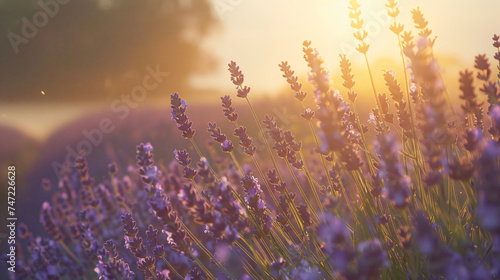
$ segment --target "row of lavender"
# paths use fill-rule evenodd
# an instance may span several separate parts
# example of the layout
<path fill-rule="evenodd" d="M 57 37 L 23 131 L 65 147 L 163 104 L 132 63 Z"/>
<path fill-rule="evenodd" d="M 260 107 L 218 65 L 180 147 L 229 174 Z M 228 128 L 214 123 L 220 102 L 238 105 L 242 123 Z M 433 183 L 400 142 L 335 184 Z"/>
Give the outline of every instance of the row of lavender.
<path fill-rule="evenodd" d="M 176 160 L 167 166 L 155 164 L 152 144 L 137 145 L 137 164 L 119 172 L 115 163 L 109 166 L 109 178 L 98 184 L 91 178 L 84 156 L 76 159 L 74 172 L 63 175 L 52 203 L 44 203 L 40 218 L 49 238 L 35 237 L 24 224 L 19 233 L 25 241 L 24 258 L 19 261 L 17 277 L 21 279 L 99 278 L 104 279 L 397 279 L 494 279 L 500 275 L 500 106 L 500 74 L 494 78 L 486 55 L 477 55 L 474 71 L 460 72 L 461 108 L 457 113 L 450 102 L 433 54 L 434 39 L 420 10 L 413 10 L 412 14 L 419 37 L 417 41 L 397 20 L 399 10 L 394 0 L 388 0 L 388 14 L 395 20 L 391 28 L 400 47 L 404 80 L 401 86 L 392 70 L 383 73 L 391 97 L 376 90 L 367 55 L 369 47 L 359 4 L 351 0 L 349 10 L 355 38 L 360 42 L 356 50 L 365 57 L 376 102 L 369 121 L 364 124 L 358 114 L 356 85 L 348 57 L 342 55 L 340 64 L 346 99 L 333 88 L 322 59 L 309 42 L 303 42 L 304 57 L 310 69 L 310 81 L 315 88 L 313 100 L 309 99 L 287 61 L 279 65 L 296 98 L 303 105 L 302 120 L 310 129 L 311 143 L 300 143 L 291 130 L 283 130 L 272 116 L 259 119 L 248 97 L 250 90 L 239 67 L 233 61 L 229 65 L 231 80 L 237 90 L 237 97 L 247 101 L 259 133 L 264 133 L 264 152 L 258 153 L 250 132 L 239 118 L 230 96 L 221 97 L 224 116 L 236 126 L 231 137 L 225 134 L 216 123 L 208 123 L 208 130 L 215 143 L 208 158 L 197 145 L 196 133 L 186 112 L 187 104 L 176 94 L 171 95 L 171 116 L 184 138 L 190 141 L 199 161 L 194 164 L 187 150 L 175 151 Z M 495 58 L 500 63 L 500 37 L 494 36 Z M 481 83 L 480 91 L 487 99 L 486 104 L 480 103 L 475 83 Z M 218 164 L 220 158 L 229 159 L 226 164 Z"/>

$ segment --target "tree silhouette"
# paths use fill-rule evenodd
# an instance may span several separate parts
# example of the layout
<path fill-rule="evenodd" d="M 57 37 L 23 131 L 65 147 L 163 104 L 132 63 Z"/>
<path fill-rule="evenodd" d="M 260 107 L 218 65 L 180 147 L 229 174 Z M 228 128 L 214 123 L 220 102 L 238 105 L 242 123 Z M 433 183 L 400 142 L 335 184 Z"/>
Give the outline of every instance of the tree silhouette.
<path fill-rule="evenodd" d="M 171 91 L 188 88 L 189 73 L 211 70 L 215 62 L 199 48 L 200 40 L 209 34 L 212 29 L 218 26 L 218 22 L 211 8 L 209 1 L 156 0 L 136 1 L 108 0 L 85 1 L 55 0 L 43 0 L 45 8 L 35 1 L 0 1 L 0 34 L 5 34 L 0 43 L 0 92 L 3 102 L 25 100 L 34 94 L 39 94 L 42 90 L 49 95 L 63 101 L 78 100 L 110 100 L 129 93 L 134 86 L 142 84 L 143 77 L 147 74 L 146 67 L 158 68 L 163 72 L 169 72 L 169 77 L 160 85 L 160 89 Z"/>

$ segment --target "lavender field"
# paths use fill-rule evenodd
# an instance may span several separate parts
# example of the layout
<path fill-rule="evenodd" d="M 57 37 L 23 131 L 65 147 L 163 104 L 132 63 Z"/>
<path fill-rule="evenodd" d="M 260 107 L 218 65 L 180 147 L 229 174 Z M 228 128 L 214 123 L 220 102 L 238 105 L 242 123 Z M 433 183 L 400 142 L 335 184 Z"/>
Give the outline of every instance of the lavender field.
<path fill-rule="evenodd" d="M 76 91 L 96 90 L 88 95 L 97 99 L 102 89 L 110 110 L 89 110 L 48 135 L 45 141 L 38 141 L 11 128 L 2 128 L 2 179 L 6 186 L 2 191 L 0 218 L 7 223 L 7 230 L 1 231 L 2 279 L 291 279 L 500 279 L 500 35 L 500 31 L 484 35 L 484 50 L 463 60 L 471 62 L 453 73 L 448 57 L 441 59 L 440 38 L 424 11 L 413 2 L 389 0 L 376 2 L 390 24 L 384 27 L 370 2 L 352 0 L 341 2 L 346 22 L 338 28 L 353 38 L 354 48 L 331 52 L 315 34 L 295 45 L 280 46 L 301 58 L 282 56 L 273 66 L 282 89 L 276 94 L 260 94 L 260 78 L 247 74 L 245 50 L 234 50 L 235 58 L 222 62 L 225 74 L 221 91 L 189 84 L 188 67 L 202 69 L 198 60 L 206 49 L 174 32 L 173 40 L 162 39 L 167 54 L 162 63 L 149 59 L 148 49 L 138 43 L 124 54 L 138 54 L 117 67 L 127 67 L 140 60 L 150 65 L 132 73 L 123 85 L 118 79 L 103 89 L 87 83 Z M 237 16 L 242 1 L 202 1 L 204 7 L 188 4 L 183 18 L 159 20 L 162 24 L 180 26 L 193 14 L 204 20 L 196 36 L 208 36 L 204 27 L 208 22 L 214 26 Z M 88 97 L 70 98 L 60 92 L 71 90 L 72 84 L 56 85 L 50 85 L 58 99 L 73 105 Z M 395 52 L 391 58 L 371 54 L 381 47 Z M 98 57 L 110 63 L 121 60 L 118 53 L 115 58 Z M 130 95 L 120 95 L 124 88 L 133 88 Z M 22 90 L 30 91 L 36 84 L 22 85 Z M 37 98 L 52 97 L 49 89 Z M 96 76 L 110 74 L 100 68 Z M 213 4 L 213 14 L 204 11 Z M 467 47 L 456 43 L 456 49 Z M 470 10 L 472 17 L 481 17 Z"/>

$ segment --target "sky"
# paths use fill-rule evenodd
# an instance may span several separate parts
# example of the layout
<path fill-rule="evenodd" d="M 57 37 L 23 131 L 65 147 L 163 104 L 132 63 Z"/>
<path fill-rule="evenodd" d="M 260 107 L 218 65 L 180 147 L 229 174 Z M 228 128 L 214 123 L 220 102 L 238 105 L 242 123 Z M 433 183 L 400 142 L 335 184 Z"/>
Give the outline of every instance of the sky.
<path fill-rule="evenodd" d="M 205 42 L 205 47 L 215 54 L 222 63 L 217 70 L 208 75 L 194 77 L 192 81 L 194 85 L 200 88 L 214 87 L 229 92 L 233 91 L 226 68 L 227 63 L 232 60 L 236 61 L 244 73 L 247 83 L 255 94 L 271 94 L 282 89 L 285 85 L 277 65 L 283 60 L 287 60 L 297 74 L 305 74 L 307 69 L 302 52 L 302 41 L 311 40 L 313 45 L 325 59 L 325 67 L 334 75 L 338 70 L 339 53 L 347 53 L 354 63 L 364 63 L 361 54 L 352 51 L 355 44 L 348 14 L 348 0 L 317 0 L 307 1 L 285 0 L 214 0 L 213 2 L 223 23 L 222 31 Z M 415 31 L 411 17 L 411 10 L 419 6 L 434 33 L 438 38 L 435 45 L 435 52 L 442 61 L 444 71 L 452 65 L 445 65 L 444 61 L 452 60 L 456 69 L 450 67 L 451 75 L 458 75 L 458 66 L 472 68 L 475 54 L 486 53 L 492 59 L 494 52 L 491 37 L 496 33 L 500 33 L 500 20 L 498 16 L 500 1 L 496 0 L 469 1 L 465 0 L 429 0 L 407 1 L 401 0 L 399 6 L 401 12 L 397 19 L 405 25 L 406 30 Z M 387 15 L 386 1 L 378 0 L 359 0 L 366 28 L 369 32 L 370 48 L 368 55 L 371 60 L 387 57 L 399 61 L 396 36 L 387 28 L 392 23 Z"/>
<path fill-rule="evenodd" d="M 364 69 L 364 61 L 362 56 L 353 50 L 356 44 L 352 34 L 347 0 L 312 0 L 308 1 L 286 0 L 212 0 L 213 8 L 221 23 L 214 34 L 203 40 L 202 47 L 212 54 L 219 63 L 214 71 L 191 77 L 190 83 L 197 89 L 220 92 L 220 96 L 236 92 L 230 81 L 226 64 L 232 60 L 237 62 L 245 76 L 245 85 L 251 86 L 251 95 L 264 97 L 286 90 L 288 87 L 279 70 L 278 64 L 286 59 L 304 83 L 308 68 L 303 58 L 302 45 L 303 40 L 312 40 L 312 46 L 318 50 L 325 60 L 325 67 L 334 76 L 334 87 L 340 88 L 341 81 L 335 79 L 339 72 L 339 53 L 347 53 L 355 66 Z M 434 35 L 438 36 L 434 50 L 440 60 L 444 78 L 455 82 L 455 88 L 451 89 L 452 94 L 458 95 L 458 72 L 473 67 L 474 55 L 486 53 L 491 62 L 495 50 L 492 46 L 491 36 L 496 33 L 500 35 L 499 0 L 481 0 L 477 1 L 457 0 L 420 0 L 408 1 L 400 0 L 398 20 L 415 33 L 410 11 L 418 6 L 424 14 Z M 0 104 L 0 123 L 14 126 L 39 139 L 45 139 L 57 128 L 97 108 L 87 104 L 53 104 L 58 108 L 42 108 L 34 104 L 18 106 L 4 105 Z M 400 76 L 402 71 L 396 37 L 388 28 L 391 22 L 387 15 L 386 1 L 378 0 L 359 0 L 369 37 L 370 49 L 367 56 L 374 63 L 372 71 L 376 74 L 386 70 L 394 70 Z M 368 76 L 364 73 L 355 77 L 359 84 Z M 184 5 L 195 5 L 196 1 L 182 0 Z M 55 110 L 64 114 L 64 118 L 50 113 Z M 372 93 L 366 93 L 368 98 L 372 98 Z M 213 97 L 215 103 L 219 98 Z M 196 103 L 196 99 L 189 102 Z"/>

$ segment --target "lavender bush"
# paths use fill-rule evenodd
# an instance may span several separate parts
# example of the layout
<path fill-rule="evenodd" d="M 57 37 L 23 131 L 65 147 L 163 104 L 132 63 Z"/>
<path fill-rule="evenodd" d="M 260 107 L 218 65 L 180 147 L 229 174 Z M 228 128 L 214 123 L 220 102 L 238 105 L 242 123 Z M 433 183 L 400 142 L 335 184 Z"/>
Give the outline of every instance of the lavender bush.
<path fill-rule="evenodd" d="M 154 158 L 154 147 L 148 142 L 136 146 L 136 165 L 124 166 L 114 162 L 109 165 L 109 178 L 96 183 L 83 156 L 75 159 L 73 171 L 64 174 L 52 201 L 43 203 L 39 218 L 47 233 L 46 237 L 35 237 L 26 225 L 21 225 L 19 234 L 24 240 L 24 258 L 19 259 L 17 277 L 22 279 L 360 279 L 497 279 L 500 275 L 500 98 L 500 75 L 494 76 L 487 55 L 476 55 L 474 69 L 460 72 L 461 108 L 457 110 L 451 105 L 433 50 L 435 39 L 422 12 L 418 8 L 411 11 L 418 35 L 414 35 L 396 20 L 399 12 L 396 0 L 387 1 L 388 14 L 395 20 L 390 28 L 401 51 L 403 80 L 398 80 L 393 70 L 383 72 L 387 94 L 376 89 L 368 58 L 369 46 L 360 7 L 356 0 L 350 0 L 349 7 L 354 36 L 359 42 L 357 50 L 365 58 L 376 103 L 368 121 L 358 114 L 358 94 L 349 59 L 341 54 L 340 67 L 343 89 L 334 89 L 321 57 L 308 41 L 303 44 L 304 60 L 310 68 L 309 81 L 315 89 L 312 94 L 306 93 L 286 60 L 278 66 L 302 108 L 300 124 L 309 128 L 310 137 L 301 142 L 292 130 L 280 126 L 272 115 L 260 119 L 251 102 L 251 89 L 245 82 L 243 71 L 233 62 L 228 64 L 231 82 L 236 86 L 236 98 L 244 99 L 252 113 L 253 121 L 241 120 L 230 95 L 221 97 L 222 113 L 234 127 L 234 131 L 225 131 L 216 123 L 208 123 L 208 130 L 213 141 L 207 155 L 197 145 L 206 139 L 199 139 L 189 115 L 189 106 L 177 92 L 171 95 L 171 118 L 176 124 L 181 136 L 190 142 L 193 150 L 173 150 L 176 159 L 169 164 L 158 164 Z M 495 59 L 500 64 L 500 36 L 494 35 Z M 258 145 L 255 140 L 260 134 L 265 136 Z"/>

